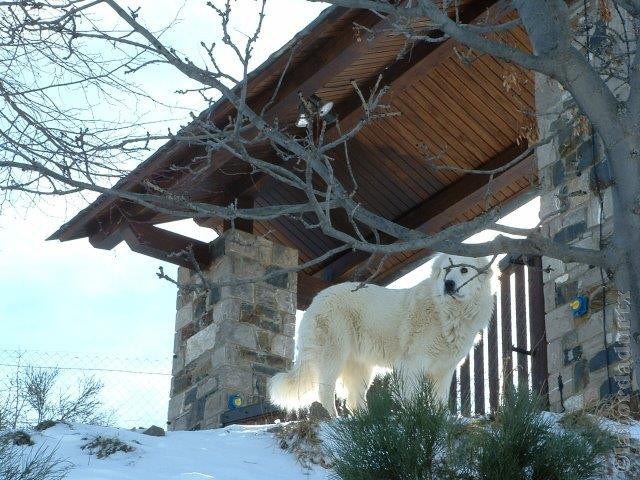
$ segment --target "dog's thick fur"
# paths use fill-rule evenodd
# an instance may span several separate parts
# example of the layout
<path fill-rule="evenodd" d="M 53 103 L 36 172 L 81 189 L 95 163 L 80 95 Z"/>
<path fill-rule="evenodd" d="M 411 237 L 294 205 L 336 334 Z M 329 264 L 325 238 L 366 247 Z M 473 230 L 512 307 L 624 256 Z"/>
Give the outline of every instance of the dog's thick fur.
<path fill-rule="evenodd" d="M 396 368 L 406 380 L 406 384 L 413 383 L 417 375 L 424 373 L 432 380 L 436 395 L 445 402 L 448 398 L 449 386 L 457 364 L 470 351 L 477 333 L 488 324 L 494 307 L 490 287 L 490 269 L 480 274 L 473 267 L 481 269 L 487 265 L 487 260 L 445 255 L 440 255 L 434 262 L 431 276 L 413 288 L 396 290 L 370 285 L 359 289 L 357 283 L 344 283 L 327 288 L 316 296 L 300 323 L 297 342 L 298 354 L 291 372 L 276 374 L 269 382 L 269 395 L 272 403 L 290 410 L 301 408 L 319 400 L 331 415 L 336 415 L 334 394 L 337 380 L 341 379 L 347 391 L 347 407 L 352 410 L 363 406 L 366 391 L 371 381 L 374 367 Z"/>

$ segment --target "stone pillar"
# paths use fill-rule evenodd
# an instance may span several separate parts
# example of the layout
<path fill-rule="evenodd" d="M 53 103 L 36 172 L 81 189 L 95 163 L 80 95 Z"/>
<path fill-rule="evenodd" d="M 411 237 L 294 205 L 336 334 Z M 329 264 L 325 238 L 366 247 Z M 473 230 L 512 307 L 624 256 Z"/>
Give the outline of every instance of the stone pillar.
<path fill-rule="evenodd" d="M 552 411 L 560 410 L 560 392 L 558 386 L 558 376 L 562 375 L 564 404 L 567 410 L 572 410 L 597 401 L 618 390 L 614 377 L 619 358 L 615 351 L 618 332 L 614 321 L 618 292 L 605 273 L 597 267 L 574 263 L 566 263 L 543 256 L 543 268 L 552 267 L 552 271 L 543 273 L 548 352 L 549 396 Z M 601 241 L 606 243 L 612 232 L 612 216 L 611 181 L 606 160 L 591 137 L 590 128 L 574 127 L 575 106 L 568 92 L 561 90 L 555 81 L 537 75 L 536 98 L 541 139 L 552 133 L 558 134 L 552 143 L 539 148 L 537 152 L 539 172 L 544 194 L 541 198 L 542 233 L 557 241 L 581 247 L 598 249 Z M 582 315 L 575 317 L 569 304 L 580 296 L 588 298 L 588 310 Z M 606 295 L 603 299 L 603 275 Z M 608 391 L 610 378 L 613 392 Z"/>
<path fill-rule="evenodd" d="M 268 280 L 220 287 L 208 292 L 203 289 L 196 289 L 192 292 L 184 291 L 178 293 L 174 349 L 173 376 L 169 403 L 168 424 L 170 430 L 190 430 L 216 428 L 220 425 L 220 414 L 227 410 L 229 397 L 238 395 L 246 405 L 266 400 L 266 382 L 269 377 L 290 367 L 293 358 L 296 303 L 297 273 L 289 273 Z M 295 267 L 298 263 L 297 251 L 268 240 L 237 230 L 228 230 L 211 244 L 212 264 L 205 274 L 210 281 L 220 283 L 259 278 L 280 268 Z M 203 284 L 198 275 L 180 266 L 178 273 L 179 283 L 190 285 Z"/>

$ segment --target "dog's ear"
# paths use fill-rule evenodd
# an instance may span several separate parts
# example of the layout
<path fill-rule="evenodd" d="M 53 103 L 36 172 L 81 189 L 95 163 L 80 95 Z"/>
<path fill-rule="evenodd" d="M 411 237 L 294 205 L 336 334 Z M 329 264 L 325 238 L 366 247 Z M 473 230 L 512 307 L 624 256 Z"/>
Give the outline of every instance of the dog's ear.
<path fill-rule="evenodd" d="M 440 256 L 436 258 L 432 267 L 432 277 L 437 280 L 439 280 L 443 278 L 445 274 L 444 263 L 444 257 L 445 256 L 441 255 Z"/>
<path fill-rule="evenodd" d="M 492 277 L 494 275 L 494 271 L 495 265 L 492 265 L 487 269 L 486 274 L 490 277 Z M 483 258 L 485 266 L 490 264 L 492 259 L 492 257 L 488 256 Z"/>

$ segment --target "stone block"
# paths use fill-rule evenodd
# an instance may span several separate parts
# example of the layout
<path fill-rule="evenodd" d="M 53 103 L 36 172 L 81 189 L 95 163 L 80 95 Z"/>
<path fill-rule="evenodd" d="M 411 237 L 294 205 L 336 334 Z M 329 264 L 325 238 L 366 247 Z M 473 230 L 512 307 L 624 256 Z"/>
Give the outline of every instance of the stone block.
<path fill-rule="evenodd" d="M 595 236 L 593 231 L 586 230 L 588 231 L 582 236 L 585 237 L 581 239 L 572 243 L 573 246 L 581 248 L 592 249 L 598 249 L 598 242 L 597 233 Z M 568 264 L 571 265 L 576 265 L 574 264 Z"/>
<path fill-rule="evenodd" d="M 216 428 L 219 423 L 219 417 L 221 413 L 227 410 L 227 393 L 223 391 L 218 391 L 206 397 L 204 413 L 204 424 L 207 425 L 209 424 L 216 425 L 211 428 Z"/>
<path fill-rule="evenodd" d="M 237 361 L 237 350 L 236 346 L 227 344 L 224 344 L 216 346 L 211 356 L 211 361 L 213 369 L 226 365 L 234 365 Z"/>
<path fill-rule="evenodd" d="M 282 330 L 282 314 L 271 308 L 262 304 L 251 304 L 243 303 L 241 307 L 240 322 L 255 325 L 260 328 L 266 330 L 276 333 L 280 333 Z"/>
<path fill-rule="evenodd" d="M 586 270 L 580 274 L 573 277 L 578 279 L 578 290 L 582 292 L 586 292 L 593 288 L 592 287 L 601 285 L 602 281 L 601 280 L 602 278 L 601 274 L 600 269 L 596 267 L 590 268 L 587 266 Z M 606 280 L 606 273 L 605 275 L 605 282 Z"/>
<path fill-rule="evenodd" d="M 180 330 L 188 324 L 193 322 L 193 309 L 191 303 L 187 303 L 179 309 L 177 310 L 176 315 L 176 325 L 175 327 L 176 331 Z"/>
<path fill-rule="evenodd" d="M 549 228 L 549 236 L 552 237 L 559 232 L 562 228 L 563 227 L 562 222 L 562 215 L 557 215 L 547 220 L 547 224 Z"/>
<path fill-rule="evenodd" d="M 548 268 L 551 270 L 549 272 L 543 271 L 543 282 L 548 282 L 556 278 L 561 275 L 565 272 L 565 267 L 564 263 L 560 260 L 548 257 L 543 257 L 542 262 L 542 266 L 544 270 Z"/>
<path fill-rule="evenodd" d="M 224 366 L 215 370 L 215 374 L 218 378 L 220 390 L 231 391 L 241 394 L 246 394 L 252 387 L 251 383 L 252 377 L 252 373 L 250 369 L 250 365 L 247 365 L 247 369 L 243 368 L 240 366 Z"/>
<path fill-rule="evenodd" d="M 298 254 L 297 250 L 287 247 L 277 243 L 273 243 L 272 260 L 272 264 L 282 267 L 296 267 L 298 264 Z"/>
<path fill-rule="evenodd" d="M 244 323 L 237 323 L 231 330 L 231 336 L 227 339 L 243 347 L 251 349 L 257 349 L 257 344 L 256 331 L 252 325 Z"/>
<path fill-rule="evenodd" d="M 564 405 L 567 412 L 575 411 L 581 409 L 584 405 L 584 399 L 582 394 L 576 394 L 578 395 L 573 395 L 564 401 Z"/>
<path fill-rule="evenodd" d="M 225 234 L 217 238 L 209 244 L 209 254 L 212 261 L 212 267 L 217 267 L 216 260 L 221 259 L 225 255 L 226 245 L 226 241 Z"/>
<path fill-rule="evenodd" d="M 173 354 L 172 363 L 172 374 L 175 375 L 182 370 L 185 366 L 185 360 L 184 349 L 180 348 Z"/>
<path fill-rule="evenodd" d="M 278 310 L 286 313 L 295 315 L 296 311 L 297 302 L 296 293 L 291 291 L 279 290 L 275 292 L 275 299 Z"/>
<path fill-rule="evenodd" d="M 259 305 L 272 308 L 277 309 L 278 304 L 276 296 L 278 289 L 272 285 L 261 283 L 255 285 L 255 303 Z"/>
<path fill-rule="evenodd" d="M 272 332 L 266 331 L 261 329 L 257 329 L 256 333 L 257 343 L 257 350 L 261 352 L 267 353 L 271 353 L 271 340 L 274 335 Z"/>
<path fill-rule="evenodd" d="M 227 282 L 233 278 L 233 264 L 230 256 L 224 256 L 216 261 L 214 265 L 209 268 L 206 275 L 209 280 L 214 283 L 220 283 Z"/>
<path fill-rule="evenodd" d="M 169 430 L 174 431 L 183 431 L 189 429 L 189 423 L 190 411 L 172 419 L 170 418 L 170 424 L 168 424 Z"/>
<path fill-rule="evenodd" d="M 553 310 L 546 315 L 546 328 L 547 340 L 550 341 L 559 338 L 566 333 L 572 330 L 575 326 L 571 311 L 567 305 L 563 305 Z"/>
<path fill-rule="evenodd" d="M 590 372 L 588 363 L 586 359 L 579 359 L 574 365 L 573 377 L 574 391 L 577 392 L 583 391 L 589 383 L 589 378 Z"/>
<path fill-rule="evenodd" d="M 263 374 L 267 376 L 272 376 L 284 370 L 282 369 L 284 368 L 278 368 L 267 365 L 255 363 L 253 364 L 252 365 L 252 370 L 255 372 Z"/>
<path fill-rule="evenodd" d="M 234 277 L 238 279 L 253 280 L 261 279 L 266 273 L 266 267 L 253 258 L 246 257 L 234 254 L 229 256 L 232 263 L 232 272 Z"/>
<path fill-rule="evenodd" d="M 248 259 L 252 259 L 258 261 L 265 255 L 265 251 L 271 251 L 273 243 L 267 240 L 239 230 L 230 230 L 224 233 L 225 247 L 225 255 L 234 254 Z"/>
<path fill-rule="evenodd" d="M 572 330 L 562 336 L 561 340 L 561 344 L 562 350 L 570 349 L 575 347 L 579 345 L 579 338 L 578 334 L 576 330 Z"/>
<path fill-rule="evenodd" d="M 196 402 L 197 396 L 197 387 L 192 387 L 185 392 L 183 405 L 186 410 L 187 405 L 191 405 Z"/>
<path fill-rule="evenodd" d="M 196 359 L 206 351 L 213 348 L 214 346 L 218 329 L 218 325 L 214 323 L 206 327 L 188 339 L 187 339 L 185 347 L 185 363 L 188 364 Z"/>
<path fill-rule="evenodd" d="M 206 310 L 210 310 L 220 301 L 222 297 L 221 292 L 221 288 L 218 286 L 212 286 L 209 290 L 206 299 Z"/>
<path fill-rule="evenodd" d="M 586 220 L 582 220 L 578 222 L 568 226 L 561 228 L 553 237 L 553 241 L 561 243 L 568 243 L 578 239 L 587 229 Z"/>
<path fill-rule="evenodd" d="M 183 392 L 192 385 L 191 372 L 188 368 L 184 368 L 183 370 L 173 375 L 171 383 L 171 397 Z"/>
<path fill-rule="evenodd" d="M 181 393 L 172 396 L 169 401 L 168 410 L 168 419 L 173 419 L 177 418 L 184 413 L 184 408 L 183 410 L 185 393 Z"/>
<path fill-rule="evenodd" d="M 207 396 L 219 389 L 219 382 L 217 376 L 209 376 L 197 384 L 197 398 L 202 398 Z"/>
<path fill-rule="evenodd" d="M 577 281 L 570 281 L 562 283 L 555 283 L 555 305 L 558 306 L 564 305 L 574 300 L 577 295 L 578 291 L 577 286 Z"/>
<path fill-rule="evenodd" d="M 547 356 L 548 370 L 550 375 L 556 374 L 563 365 L 563 351 L 561 339 L 556 339 L 548 343 L 547 350 Z"/>
<path fill-rule="evenodd" d="M 571 348 L 567 348 L 563 350 L 563 364 L 566 365 L 580 361 L 582 358 L 582 347 L 579 345 Z"/>
<path fill-rule="evenodd" d="M 267 398 L 267 385 L 269 376 L 256 373 L 254 373 L 253 378 L 253 395 L 255 400 L 251 402 L 259 401 L 263 400 Z"/>
<path fill-rule="evenodd" d="M 228 286 L 222 288 L 223 296 L 225 298 L 232 298 L 240 300 L 247 303 L 254 303 L 255 297 L 254 290 L 255 292 L 255 283 L 251 282 L 246 283 L 241 283 L 236 285 Z"/>
<path fill-rule="evenodd" d="M 615 350 L 614 345 L 609 345 L 606 349 L 602 349 L 592 357 L 590 358 L 589 363 L 589 371 L 596 371 L 602 368 L 607 368 L 607 361 L 610 366 L 612 366 L 620 360 Z"/>
<path fill-rule="evenodd" d="M 549 144 L 540 146 L 536 150 L 536 154 L 538 165 L 539 170 L 542 170 L 549 165 L 558 160 L 556 151 L 552 144 Z"/>
<path fill-rule="evenodd" d="M 225 298 L 214 305 L 211 314 L 214 324 L 233 323 L 238 322 L 240 319 L 241 302 L 237 299 L 229 298 Z"/>
<path fill-rule="evenodd" d="M 590 406 L 596 404 L 600 398 L 599 395 L 599 387 L 594 387 L 593 384 L 594 382 L 592 381 L 589 387 L 585 389 L 583 393 L 582 393 L 585 405 Z"/>
<path fill-rule="evenodd" d="M 607 318 L 606 326 L 603 326 L 603 319 L 602 312 L 594 312 L 589 315 L 587 319 L 580 324 L 577 330 L 580 343 L 584 343 L 594 338 L 598 339 L 602 342 L 604 331 L 610 331 L 613 326 L 613 318 Z"/>
<path fill-rule="evenodd" d="M 288 272 L 282 272 L 282 267 L 278 265 L 268 265 L 265 270 L 265 275 L 269 276 L 265 281 L 269 284 L 277 288 L 285 290 L 289 289 L 289 277 Z"/>
<path fill-rule="evenodd" d="M 591 191 L 596 191 L 599 189 L 601 192 L 611 186 L 614 182 L 609 163 L 606 159 L 597 163 L 592 169 L 589 176 L 590 186 Z"/>
<path fill-rule="evenodd" d="M 177 280 L 180 285 L 187 285 L 191 283 L 191 279 L 192 271 L 189 269 L 185 267 L 179 266 L 177 270 Z"/>
<path fill-rule="evenodd" d="M 554 282 L 548 282 L 543 285 L 543 291 L 545 308 L 545 312 L 547 313 L 556 308 L 555 300 L 556 296 L 556 288 Z"/>
<path fill-rule="evenodd" d="M 193 321 L 199 323 L 206 313 L 206 298 L 207 300 L 206 294 L 203 293 L 195 297 L 193 301 Z"/>
<path fill-rule="evenodd" d="M 551 165 L 549 173 L 550 175 L 550 185 L 555 188 L 560 186 L 564 183 L 566 175 L 565 169 L 564 162 L 558 161 Z"/>
<path fill-rule="evenodd" d="M 545 218 L 550 219 L 549 215 L 553 212 L 557 211 L 558 207 L 558 201 L 556 197 L 550 193 L 540 196 L 540 205 L 539 218 Z M 547 223 L 548 219 L 544 222 Z"/>
<path fill-rule="evenodd" d="M 291 337 L 283 335 L 274 335 L 271 342 L 270 350 L 273 354 L 293 360 L 294 348 L 294 341 Z"/>
<path fill-rule="evenodd" d="M 613 194 L 611 188 L 607 188 L 603 193 L 603 203 L 604 219 L 608 219 L 612 217 L 614 212 L 613 207 Z"/>
<path fill-rule="evenodd" d="M 594 161 L 594 146 L 591 138 L 581 144 L 578 148 L 576 155 L 576 166 L 581 170 L 587 169 L 593 165 Z"/>
<path fill-rule="evenodd" d="M 185 342 L 191 337 L 197 333 L 197 327 L 195 323 L 190 323 L 186 325 L 180 330 L 180 334 L 181 342 L 183 343 Z"/>
<path fill-rule="evenodd" d="M 287 315 L 286 317 L 285 315 L 285 320 L 283 323 L 282 334 L 289 337 L 294 338 L 295 338 L 296 319 L 296 315 Z M 293 321 L 289 320 L 292 316 L 293 320 Z"/>

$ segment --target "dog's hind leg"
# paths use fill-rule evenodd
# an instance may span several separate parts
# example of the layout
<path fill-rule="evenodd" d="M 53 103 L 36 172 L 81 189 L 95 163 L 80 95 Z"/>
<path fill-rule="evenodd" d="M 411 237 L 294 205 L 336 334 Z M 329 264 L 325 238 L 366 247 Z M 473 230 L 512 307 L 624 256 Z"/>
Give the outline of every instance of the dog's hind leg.
<path fill-rule="evenodd" d="M 455 369 L 455 368 L 450 371 L 438 376 L 427 375 L 432 379 L 433 383 L 434 391 L 434 398 L 442 403 L 446 405 L 449 399 L 450 387 Z"/>
<path fill-rule="evenodd" d="M 323 352 L 325 356 L 325 361 L 319 370 L 318 389 L 319 401 L 331 416 L 338 417 L 335 401 L 335 396 L 336 382 L 340 374 L 344 367 L 345 360 L 343 354 L 336 350 L 330 349 Z"/>
<path fill-rule="evenodd" d="M 348 410 L 352 412 L 358 409 L 362 409 L 366 404 L 365 395 L 371 381 L 373 371 L 373 367 L 362 362 L 350 359 L 346 363 L 341 375 L 343 383 L 348 392 L 346 402 Z"/>

